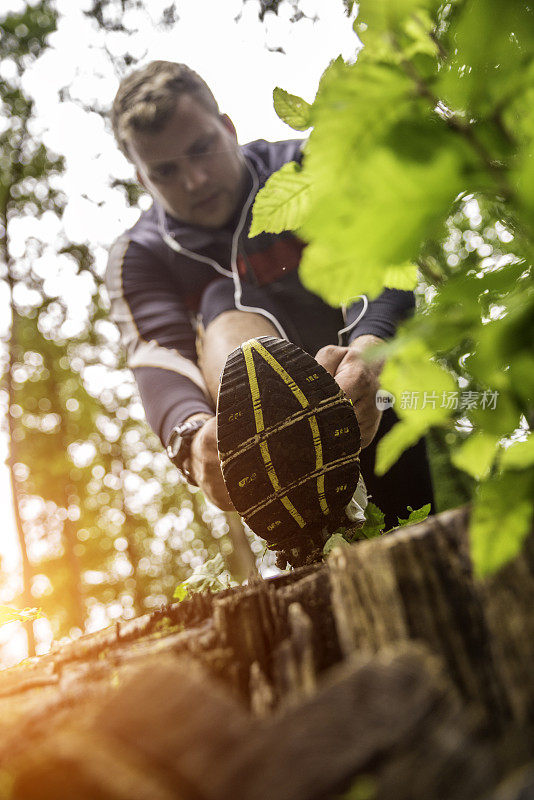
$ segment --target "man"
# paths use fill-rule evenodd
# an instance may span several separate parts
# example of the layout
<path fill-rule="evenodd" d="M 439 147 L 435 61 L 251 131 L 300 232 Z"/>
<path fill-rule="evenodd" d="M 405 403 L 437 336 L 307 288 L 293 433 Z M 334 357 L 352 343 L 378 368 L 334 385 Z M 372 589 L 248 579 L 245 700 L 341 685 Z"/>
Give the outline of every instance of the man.
<path fill-rule="evenodd" d="M 433 499 L 423 441 L 417 444 L 381 479 L 372 474 L 377 440 L 395 423 L 391 409 L 382 416 L 375 403 L 380 366 L 362 360 L 363 351 L 394 335 L 396 324 L 413 310 L 413 293 L 388 289 L 369 305 L 361 320 L 362 300 L 348 309 L 346 316 L 301 286 L 297 271 L 304 244 L 289 232 L 248 237 L 253 199 L 270 175 L 288 161 L 302 159 L 301 141 L 270 143 L 259 140 L 240 147 L 232 121 L 220 111 L 210 89 L 198 75 L 184 65 L 157 60 L 123 79 L 112 107 L 113 128 L 119 147 L 136 167 L 138 179 L 153 198 L 153 206 L 112 246 L 106 278 L 114 319 L 119 325 L 149 422 L 189 481 L 201 487 L 207 497 L 224 510 L 233 508 L 223 479 L 217 451 L 215 407 L 220 377 L 228 355 L 245 341 L 264 336 L 288 338 L 309 353 L 331 374 L 353 403 L 362 436 L 361 468 L 374 502 L 386 512 L 386 522 L 392 526 L 410 503 L 414 508 Z M 338 331 L 347 330 L 338 341 Z"/>

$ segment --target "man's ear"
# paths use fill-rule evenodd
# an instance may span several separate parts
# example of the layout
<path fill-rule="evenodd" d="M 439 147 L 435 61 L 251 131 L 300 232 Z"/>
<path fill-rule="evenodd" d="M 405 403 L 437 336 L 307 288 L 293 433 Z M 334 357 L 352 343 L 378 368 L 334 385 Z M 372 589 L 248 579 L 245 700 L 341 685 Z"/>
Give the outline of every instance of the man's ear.
<path fill-rule="evenodd" d="M 233 137 L 237 140 L 237 132 L 235 127 L 232 121 L 229 116 L 225 114 L 221 114 L 220 117 L 221 121 L 226 129 L 231 133 Z"/>

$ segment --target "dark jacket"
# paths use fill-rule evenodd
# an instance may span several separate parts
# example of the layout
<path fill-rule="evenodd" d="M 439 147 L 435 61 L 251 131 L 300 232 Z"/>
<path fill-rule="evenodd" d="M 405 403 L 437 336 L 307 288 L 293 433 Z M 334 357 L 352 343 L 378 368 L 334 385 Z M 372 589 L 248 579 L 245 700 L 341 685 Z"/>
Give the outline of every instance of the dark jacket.
<path fill-rule="evenodd" d="M 173 427 L 196 412 L 213 410 L 197 361 L 196 344 L 197 316 L 203 294 L 210 283 L 222 277 L 233 283 L 231 257 L 234 234 L 237 244 L 234 268 L 244 289 L 252 286 L 257 294 L 269 295 L 290 318 L 295 340 L 313 354 L 324 344 L 336 342 L 335 331 L 345 325 L 343 315 L 303 287 L 297 274 L 304 243 L 291 233 L 269 234 L 248 238 L 252 201 L 239 232 L 231 225 L 221 229 L 209 229 L 179 222 L 168 215 L 155 203 L 111 247 L 105 282 L 111 299 L 111 318 L 118 324 L 128 355 L 128 363 L 136 379 L 149 424 L 166 446 Z M 385 339 L 393 335 L 398 322 L 414 308 L 413 293 L 387 289 L 369 307 L 363 318 L 349 334 L 348 341 L 363 334 L 371 333 Z M 251 174 L 251 189 L 261 189 L 269 176 L 288 161 L 300 161 L 302 142 L 297 140 L 272 143 L 261 140 L 242 146 Z M 361 308 L 361 301 L 347 310 L 346 321 L 351 323 Z M 237 226 L 242 208 L 232 222 Z"/>

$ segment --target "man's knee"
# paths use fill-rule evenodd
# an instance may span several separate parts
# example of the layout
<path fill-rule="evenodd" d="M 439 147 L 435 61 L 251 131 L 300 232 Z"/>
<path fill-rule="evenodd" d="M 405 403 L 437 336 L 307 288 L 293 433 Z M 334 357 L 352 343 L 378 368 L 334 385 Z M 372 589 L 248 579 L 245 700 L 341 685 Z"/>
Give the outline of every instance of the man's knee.
<path fill-rule="evenodd" d="M 222 312 L 211 320 L 204 329 L 203 336 L 204 347 L 212 341 L 229 340 L 237 346 L 251 338 L 258 336 L 272 336 L 279 337 L 279 333 L 271 322 L 259 313 L 238 310 L 234 309 Z"/>
<path fill-rule="evenodd" d="M 199 308 L 199 313 L 203 328 L 207 329 L 209 325 L 223 314 L 228 312 L 235 311 L 234 286 L 233 281 L 224 278 L 216 280 L 209 284 L 202 296 Z"/>
<path fill-rule="evenodd" d="M 225 339 L 241 340 L 238 344 L 245 341 L 249 338 L 262 335 L 279 336 L 276 326 L 267 317 L 262 314 L 262 306 L 253 311 L 245 311 L 236 309 L 234 293 L 234 283 L 229 279 L 221 279 L 212 282 L 206 289 L 202 297 L 199 310 L 203 332 L 203 345 L 212 338 L 221 336 Z M 260 303 L 260 298 L 253 297 L 253 306 Z"/>
<path fill-rule="evenodd" d="M 259 313 L 236 310 L 232 293 L 231 297 L 232 303 L 229 303 L 228 287 L 218 281 L 210 285 L 204 294 L 200 308 L 201 322 L 198 329 L 197 344 L 198 363 L 207 385 L 210 396 L 216 402 L 219 379 L 229 354 L 247 340 L 260 336 L 279 336 L 275 326 Z"/>

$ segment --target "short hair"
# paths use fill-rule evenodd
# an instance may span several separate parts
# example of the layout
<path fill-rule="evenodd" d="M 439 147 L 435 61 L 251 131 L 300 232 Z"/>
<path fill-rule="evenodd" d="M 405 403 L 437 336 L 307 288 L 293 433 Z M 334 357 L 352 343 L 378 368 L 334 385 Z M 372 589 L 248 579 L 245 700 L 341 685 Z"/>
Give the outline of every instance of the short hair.
<path fill-rule="evenodd" d="M 162 129 L 172 116 L 175 110 L 177 98 L 183 94 L 189 94 L 201 105 L 209 111 L 216 115 L 220 114 L 218 105 L 209 87 L 201 77 L 186 65 L 168 61 L 156 60 L 141 68 L 134 71 L 122 80 L 114 100 L 111 112 L 113 131 L 119 148 L 127 158 L 131 160 L 128 145 L 130 135 L 135 132 L 155 133 Z"/>

